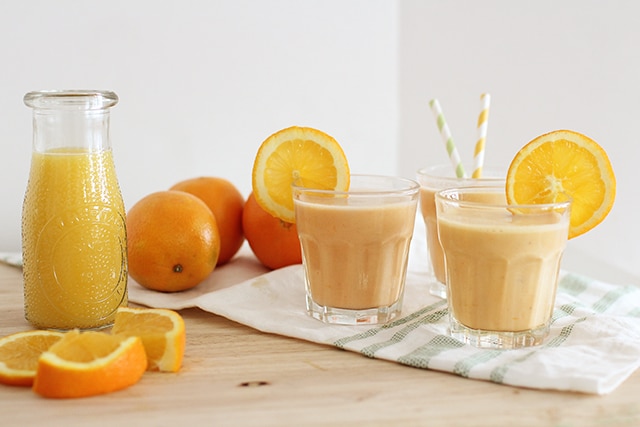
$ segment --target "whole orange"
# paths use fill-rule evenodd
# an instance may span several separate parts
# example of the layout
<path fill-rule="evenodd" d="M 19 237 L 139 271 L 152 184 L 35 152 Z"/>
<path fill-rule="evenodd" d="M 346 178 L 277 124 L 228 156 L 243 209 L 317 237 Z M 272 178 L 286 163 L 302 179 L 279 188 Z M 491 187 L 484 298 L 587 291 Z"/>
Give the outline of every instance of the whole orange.
<path fill-rule="evenodd" d="M 172 186 L 169 190 L 179 190 L 195 195 L 205 202 L 214 215 L 216 219 L 220 236 L 220 252 L 217 264 L 221 265 L 227 262 L 238 252 L 244 241 L 244 236 L 242 226 L 242 214 L 244 203 L 244 198 L 237 188 L 228 180 L 217 177 L 199 177 L 182 181 Z"/>
<path fill-rule="evenodd" d="M 254 254 L 262 264 L 271 269 L 275 269 L 302 262 L 301 251 L 296 225 L 292 223 L 285 222 L 273 216 L 264 210 L 257 202 L 253 193 L 250 193 L 244 207 L 242 221 L 245 236 Z"/>
<path fill-rule="evenodd" d="M 207 277 L 215 268 L 220 249 L 220 239 L 215 217 L 205 203 L 197 197 L 188 193 L 179 191 L 159 191 L 146 196 L 137 202 L 129 211 L 126 218 L 129 273 L 134 280 L 146 288 L 167 292 L 181 291 L 194 287 Z"/>

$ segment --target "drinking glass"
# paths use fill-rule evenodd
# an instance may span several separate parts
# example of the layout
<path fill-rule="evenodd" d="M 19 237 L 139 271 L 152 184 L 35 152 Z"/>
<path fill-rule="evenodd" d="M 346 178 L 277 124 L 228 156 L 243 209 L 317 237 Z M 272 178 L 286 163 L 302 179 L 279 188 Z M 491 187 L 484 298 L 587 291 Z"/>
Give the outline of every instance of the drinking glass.
<path fill-rule="evenodd" d="M 426 228 L 427 256 L 429 289 L 430 293 L 443 299 L 447 297 L 445 274 L 444 258 L 437 233 L 435 193 L 444 189 L 457 187 L 494 185 L 505 184 L 505 169 L 493 166 L 483 167 L 483 174 L 481 178 L 457 178 L 451 164 L 442 164 L 422 168 L 417 173 L 417 179 L 421 185 L 420 196 L 420 207 Z"/>
<path fill-rule="evenodd" d="M 419 184 L 412 180 L 396 177 L 368 175 L 351 175 L 349 191 L 318 190 L 295 186 L 293 190 L 296 224 L 301 244 L 305 278 L 307 309 L 309 315 L 327 323 L 350 324 L 371 324 L 388 322 L 400 313 L 404 291 L 410 241 L 412 237 L 419 190 Z"/>
<path fill-rule="evenodd" d="M 555 301 L 561 258 L 567 242 L 569 229 L 570 201 L 546 204 L 522 205 L 507 205 L 504 186 L 490 187 L 470 187 L 444 190 L 436 194 L 438 233 L 445 257 L 450 329 L 452 337 L 479 347 L 507 349 L 540 345 L 548 334 Z"/>

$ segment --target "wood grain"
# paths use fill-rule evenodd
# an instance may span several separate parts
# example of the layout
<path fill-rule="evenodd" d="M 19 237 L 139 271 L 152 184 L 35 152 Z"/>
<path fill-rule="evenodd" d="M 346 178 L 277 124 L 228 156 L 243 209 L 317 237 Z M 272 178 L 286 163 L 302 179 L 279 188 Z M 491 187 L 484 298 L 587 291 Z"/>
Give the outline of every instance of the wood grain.
<path fill-rule="evenodd" d="M 181 427 L 202 425 L 275 426 L 303 425 L 308 426 L 342 425 L 405 426 L 421 425 L 436 426 L 640 426 L 640 375 L 638 371 L 613 393 L 605 396 L 523 389 L 468 379 L 445 373 L 412 368 L 325 346 L 260 332 L 198 309 L 181 310 L 187 325 L 187 344 L 184 365 L 178 374 L 147 373 L 139 383 L 123 391 L 84 399 L 52 400 L 41 398 L 27 388 L 0 386 L 0 425 L 55 425 L 76 426 L 95 425 L 176 426 Z M 15 268 L 0 264 L 0 336 L 32 328 L 24 321 L 21 271 Z"/>

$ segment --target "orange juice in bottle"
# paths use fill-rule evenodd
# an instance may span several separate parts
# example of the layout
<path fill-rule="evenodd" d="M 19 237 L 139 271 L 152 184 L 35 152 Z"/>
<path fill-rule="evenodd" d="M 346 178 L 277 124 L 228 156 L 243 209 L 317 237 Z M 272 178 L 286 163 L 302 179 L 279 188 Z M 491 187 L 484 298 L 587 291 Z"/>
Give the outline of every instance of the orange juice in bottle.
<path fill-rule="evenodd" d="M 34 134 L 31 167 L 23 208 L 22 227 L 25 316 L 32 325 L 39 328 L 62 329 L 98 329 L 112 325 L 117 307 L 127 304 L 127 255 L 124 205 L 118 183 L 109 138 L 109 109 L 119 101 L 113 92 L 91 91 L 46 91 L 28 93 L 23 101 L 33 109 Z"/>

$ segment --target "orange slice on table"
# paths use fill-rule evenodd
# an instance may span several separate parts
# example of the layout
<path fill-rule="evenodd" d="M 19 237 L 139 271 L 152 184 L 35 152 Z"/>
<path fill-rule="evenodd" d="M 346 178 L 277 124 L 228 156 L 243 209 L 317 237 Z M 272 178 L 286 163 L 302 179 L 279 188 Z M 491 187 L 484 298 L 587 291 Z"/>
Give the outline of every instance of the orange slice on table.
<path fill-rule="evenodd" d="M 558 130 L 539 136 L 528 143 L 517 153 L 508 170 L 506 180 L 506 195 L 509 204 L 530 204 L 551 203 L 564 200 L 568 197 L 572 198 L 569 238 L 576 237 L 590 230 L 603 221 L 613 206 L 616 190 L 616 179 L 609 159 L 604 149 L 589 137 L 570 130 Z"/>
<path fill-rule="evenodd" d="M 32 386 L 38 365 L 38 360 L 42 353 L 48 350 L 51 346 L 62 338 L 63 333 L 59 332 L 43 330 L 34 330 L 16 333 L 0 338 L 0 383 L 18 386 Z"/>
<path fill-rule="evenodd" d="M 140 308 L 120 307 L 117 312 L 111 334 L 127 336 L 137 336 L 141 338 L 147 355 L 148 365 L 148 370 L 152 370 L 168 372 L 175 372 L 179 370 L 182 364 L 186 338 L 184 320 L 177 312 L 166 309 Z"/>
<path fill-rule="evenodd" d="M 252 180 L 253 191 L 257 202 L 264 210 L 286 222 L 295 223 L 292 189 L 294 183 L 308 188 L 347 191 L 349 187 L 349 166 L 343 150 L 334 138 L 315 128 L 294 126 L 278 131 L 266 139 L 259 148 L 253 165 Z"/>
<path fill-rule="evenodd" d="M 59 398 L 83 397 L 101 394 L 123 389 L 136 383 L 143 375 L 147 366 L 146 354 L 140 338 L 120 336 L 95 331 L 81 332 L 74 330 L 67 333 L 39 357 L 37 372 L 33 385 L 33 390 L 44 397 Z"/>

